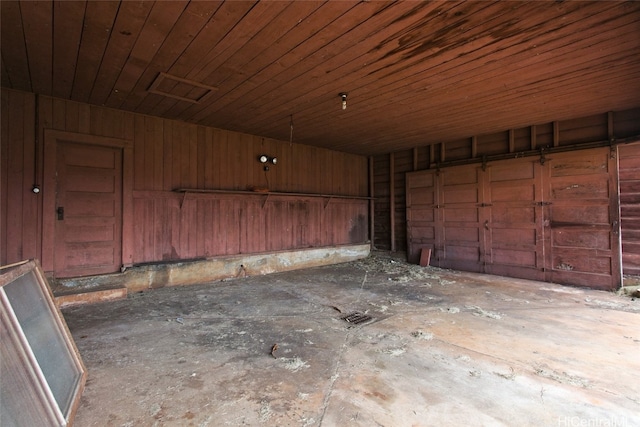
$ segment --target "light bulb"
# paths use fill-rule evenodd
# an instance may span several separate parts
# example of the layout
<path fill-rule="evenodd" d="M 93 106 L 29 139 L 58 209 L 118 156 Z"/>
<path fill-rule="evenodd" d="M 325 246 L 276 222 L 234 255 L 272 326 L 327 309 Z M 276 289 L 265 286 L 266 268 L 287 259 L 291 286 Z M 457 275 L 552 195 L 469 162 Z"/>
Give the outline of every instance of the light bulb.
<path fill-rule="evenodd" d="M 345 92 L 339 94 L 339 97 L 340 95 L 342 102 L 341 100 L 342 106 L 342 110 L 346 110 L 347 106 L 347 93 L 343 93 Z"/>

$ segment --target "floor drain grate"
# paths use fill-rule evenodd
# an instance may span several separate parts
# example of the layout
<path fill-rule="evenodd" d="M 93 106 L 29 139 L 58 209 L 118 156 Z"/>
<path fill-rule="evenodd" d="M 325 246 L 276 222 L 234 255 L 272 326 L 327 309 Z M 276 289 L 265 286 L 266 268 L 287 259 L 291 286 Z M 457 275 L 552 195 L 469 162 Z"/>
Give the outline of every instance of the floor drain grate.
<path fill-rule="evenodd" d="M 363 313 L 359 312 L 356 311 L 341 317 L 342 319 L 351 324 L 356 325 L 363 324 L 369 322 L 373 320 L 373 317 Z"/>

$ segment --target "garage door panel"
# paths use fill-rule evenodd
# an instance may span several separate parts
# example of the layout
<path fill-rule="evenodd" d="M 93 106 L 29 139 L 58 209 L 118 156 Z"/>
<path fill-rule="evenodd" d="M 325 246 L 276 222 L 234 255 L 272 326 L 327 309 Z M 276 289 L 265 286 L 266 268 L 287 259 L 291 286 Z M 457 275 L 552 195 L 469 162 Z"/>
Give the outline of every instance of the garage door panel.
<path fill-rule="evenodd" d="M 560 248 L 589 248 L 606 250 L 610 250 L 611 248 L 610 230 L 597 230 L 593 229 L 589 230 L 581 229 L 577 230 L 567 229 L 556 229 L 552 231 L 553 246 Z"/>
<path fill-rule="evenodd" d="M 519 162 L 519 166 L 515 168 L 511 165 L 506 163 L 502 165 L 496 164 L 492 164 L 489 168 L 491 175 L 491 182 L 497 182 L 504 181 L 508 183 L 520 180 L 534 179 L 535 175 L 535 162 L 528 160 L 530 161 Z"/>
<path fill-rule="evenodd" d="M 534 224 L 536 220 L 536 210 L 533 206 L 527 207 L 516 207 L 501 205 L 496 206 L 495 203 L 491 211 L 491 223 L 495 226 L 496 223 L 504 223 L 508 224 L 515 223 L 523 223 Z"/>
<path fill-rule="evenodd" d="M 443 217 L 445 222 L 469 222 L 478 223 L 479 219 L 478 209 L 474 207 L 475 208 L 449 208 L 443 211 Z"/>
<path fill-rule="evenodd" d="M 423 209 L 417 208 L 419 209 L 412 209 L 411 211 L 409 220 L 413 222 L 420 221 L 433 222 L 435 219 L 435 213 L 433 208 L 429 209 Z"/>
<path fill-rule="evenodd" d="M 412 206 L 423 205 L 436 205 L 435 193 L 433 189 L 417 188 L 412 196 Z"/>
<path fill-rule="evenodd" d="M 576 205 L 572 204 L 563 206 L 559 205 L 555 205 L 550 208 L 550 220 L 552 227 L 556 224 L 573 224 L 577 225 L 604 224 L 611 224 L 611 213 L 608 205 Z"/>
<path fill-rule="evenodd" d="M 493 228 L 491 230 L 492 249 L 500 248 L 525 249 L 534 250 L 537 242 L 535 229 L 511 228 L 507 229 Z"/>
<path fill-rule="evenodd" d="M 583 152 L 576 157 L 571 155 L 575 153 L 568 153 L 556 154 L 551 158 L 550 177 L 556 177 L 581 176 L 596 174 L 603 174 L 607 175 L 609 172 L 609 162 L 607 157 L 608 153 L 606 153 L 607 149 L 602 150 L 598 149 L 598 152 L 587 153 Z"/>
<path fill-rule="evenodd" d="M 474 243 L 476 247 L 479 240 L 479 232 L 478 228 L 466 227 L 445 227 L 444 236 L 447 242 L 453 242 L 457 243 L 466 242 L 470 242 Z"/>
<path fill-rule="evenodd" d="M 508 265 L 520 267 L 529 267 L 533 268 L 536 267 L 537 261 L 535 252 L 524 250 L 517 250 L 511 249 L 507 250 L 503 249 L 496 249 L 494 248 L 492 252 L 492 264 Z"/>
<path fill-rule="evenodd" d="M 477 174 L 477 166 L 472 165 L 470 166 L 461 166 L 449 168 L 441 172 L 441 176 L 446 179 L 442 182 L 445 186 L 449 186 L 465 184 L 473 184 L 477 183 L 478 179 Z"/>
<path fill-rule="evenodd" d="M 577 272 L 590 273 L 609 276 L 612 272 L 611 258 L 609 254 L 598 255 L 597 251 L 589 250 L 564 250 L 560 249 L 554 251 L 552 269 L 556 271 L 571 272 Z"/>
<path fill-rule="evenodd" d="M 448 244 L 446 248 L 445 254 L 445 258 L 449 263 L 449 265 L 471 265 L 475 266 L 480 261 L 478 247 L 466 246 L 461 246 L 454 244 Z M 469 260 L 472 264 L 466 264 Z"/>
<path fill-rule="evenodd" d="M 473 187 L 461 186 L 451 186 L 444 189 L 442 201 L 446 205 L 452 204 L 467 203 L 478 203 L 478 193 L 477 188 Z"/>
<path fill-rule="evenodd" d="M 608 181 L 601 179 L 574 179 L 558 181 L 551 184 L 551 201 L 564 200 L 604 199 L 610 198 Z"/>
<path fill-rule="evenodd" d="M 505 185 L 501 185 L 491 182 L 491 199 L 492 203 L 514 201 L 531 201 L 535 200 L 535 187 L 533 183 L 528 183 Z"/>
<path fill-rule="evenodd" d="M 432 241 L 435 237 L 435 226 L 427 226 L 415 225 L 412 227 L 411 238 L 415 241 L 419 241 L 423 242 L 428 241 Z"/>

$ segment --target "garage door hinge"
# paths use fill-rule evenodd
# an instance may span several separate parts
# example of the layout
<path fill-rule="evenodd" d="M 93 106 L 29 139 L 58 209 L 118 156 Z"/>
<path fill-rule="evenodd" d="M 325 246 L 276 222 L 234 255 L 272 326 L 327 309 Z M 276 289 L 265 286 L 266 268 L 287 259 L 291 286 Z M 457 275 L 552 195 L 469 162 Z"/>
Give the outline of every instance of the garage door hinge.
<path fill-rule="evenodd" d="M 489 207 L 493 205 L 490 203 L 481 203 L 476 206 L 481 207 Z"/>
<path fill-rule="evenodd" d="M 534 206 L 547 206 L 552 204 L 552 202 L 538 201 L 540 202 L 533 202 Z"/>

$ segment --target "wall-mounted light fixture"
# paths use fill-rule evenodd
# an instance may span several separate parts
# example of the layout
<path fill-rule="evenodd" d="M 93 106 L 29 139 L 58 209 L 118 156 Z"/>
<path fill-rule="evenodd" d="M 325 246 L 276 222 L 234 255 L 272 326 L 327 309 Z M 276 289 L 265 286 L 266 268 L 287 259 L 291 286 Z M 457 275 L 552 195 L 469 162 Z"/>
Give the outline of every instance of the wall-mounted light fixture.
<path fill-rule="evenodd" d="M 347 93 L 345 92 L 343 92 L 339 94 L 339 96 L 341 99 L 342 110 L 346 110 L 347 106 Z"/>
<path fill-rule="evenodd" d="M 276 165 L 277 163 L 277 158 L 268 156 L 268 155 L 263 154 L 258 157 L 258 161 L 263 164 L 264 164 L 264 170 L 267 171 L 269 170 L 269 166 L 266 164 L 269 163 Z"/>

